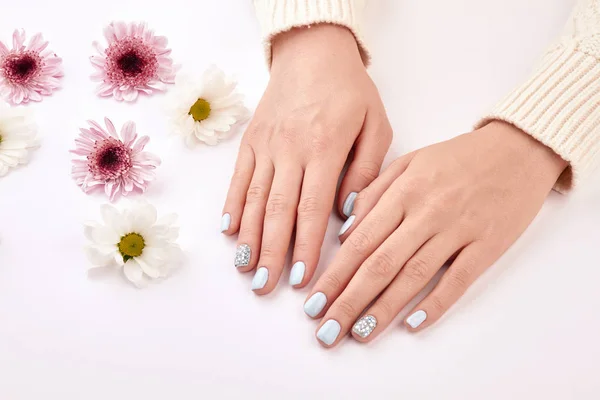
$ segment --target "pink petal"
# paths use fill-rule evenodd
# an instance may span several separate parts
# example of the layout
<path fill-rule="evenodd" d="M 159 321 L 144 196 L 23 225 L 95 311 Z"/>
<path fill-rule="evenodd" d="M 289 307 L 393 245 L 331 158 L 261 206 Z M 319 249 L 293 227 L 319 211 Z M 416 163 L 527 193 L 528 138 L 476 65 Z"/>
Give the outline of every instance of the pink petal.
<path fill-rule="evenodd" d="M 149 136 L 142 136 L 137 142 L 132 149 L 134 153 L 141 152 L 139 151 L 143 150 L 146 145 L 149 141 L 150 140 Z"/>
<path fill-rule="evenodd" d="M 25 39 L 25 32 L 23 29 L 20 33 L 17 29 L 13 33 L 13 50 L 20 50 L 22 47 L 24 43 Z"/>
<path fill-rule="evenodd" d="M 137 136 L 136 131 L 136 126 L 134 122 L 133 121 L 129 121 L 124 124 L 124 125 L 121 130 L 121 136 L 123 139 L 124 144 L 128 147 L 132 146 L 131 145 L 135 140 Z"/>
<path fill-rule="evenodd" d="M 103 32 L 106 39 L 109 45 L 116 41 L 116 37 L 113 23 L 112 23 L 105 27 Z"/>
<path fill-rule="evenodd" d="M 105 82 L 101 83 L 96 91 L 97 95 L 101 96 L 102 97 L 110 96 L 113 92 L 115 88 L 113 84 Z"/>
<path fill-rule="evenodd" d="M 5 44 L 0 41 L 0 56 L 4 56 L 9 53 L 9 51 Z"/>
<path fill-rule="evenodd" d="M 113 123 L 106 117 L 105 116 L 104 121 L 108 131 L 111 136 L 117 139 L 119 139 L 119 137 L 117 133 Z"/>
<path fill-rule="evenodd" d="M 123 92 L 122 94 L 123 100 L 127 101 L 128 102 L 132 102 L 136 100 L 139 92 L 135 89 L 136 88 L 131 87 L 130 88 Z"/>
<path fill-rule="evenodd" d="M 48 41 L 44 42 L 41 33 L 37 33 L 31 38 L 28 46 L 29 50 L 34 51 L 39 53 L 43 51 L 48 45 Z"/>
<path fill-rule="evenodd" d="M 117 40 L 119 40 L 127 36 L 127 28 L 126 24 L 120 21 L 114 23 L 114 29 Z"/>
<path fill-rule="evenodd" d="M 103 69 L 104 69 L 105 64 L 105 60 L 103 57 L 94 55 L 90 57 L 90 60 L 93 65 L 100 67 Z"/>
<path fill-rule="evenodd" d="M 110 135 L 105 131 L 106 130 L 102 127 L 96 122 L 92 120 L 88 120 L 87 123 L 94 128 L 97 132 L 93 132 L 97 134 L 97 135 L 101 135 L 104 138 L 108 137 Z M 92 133 L 94 130 L 94 129 L 91 129 Z"/>

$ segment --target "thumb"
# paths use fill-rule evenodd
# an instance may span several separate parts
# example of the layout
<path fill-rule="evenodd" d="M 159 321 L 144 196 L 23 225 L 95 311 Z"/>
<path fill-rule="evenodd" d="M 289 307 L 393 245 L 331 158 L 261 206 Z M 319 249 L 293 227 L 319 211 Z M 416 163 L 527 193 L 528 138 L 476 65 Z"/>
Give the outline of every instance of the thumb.
<path fill-rule="evenodd" d="M 358 193 L 367 187 L 378 176 L 385 156 L 391 144 L 393 134 L 392 129 L 384 111 L 381 113 L 369 111 L 366 115 L 362 130 L 355 143 L 354 153 L 340 187 L 338 198 L 338 207 L 341 214 L 346 218 L 351 215 L 354 207 L 354 202 Z"/>

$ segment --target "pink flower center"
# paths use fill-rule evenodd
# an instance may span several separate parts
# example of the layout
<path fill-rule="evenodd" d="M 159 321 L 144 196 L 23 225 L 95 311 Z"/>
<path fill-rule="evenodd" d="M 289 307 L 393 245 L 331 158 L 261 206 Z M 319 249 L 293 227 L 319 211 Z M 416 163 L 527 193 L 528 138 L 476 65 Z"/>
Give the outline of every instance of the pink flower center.
<path fill-rule="evenodd" d="M 5 57 L 0 66 L 0 70 L 5 78 L 12 84 L 25 84 L 38 75 L 41 71 L 42 61 L 38 54 L 33 52 L 28 51 L 26 52 L 22 52 L 10 54 Z"/>
<path fill-rule="evenodd" d="M 152 47 L 145 44 L 141 38 L 135 37 L 129 37 L 113 42 L 106 51 L 107 56 L 106 65 L 108 79 L 113 83 L 132 86 L 143 85 L 156 78 L 158 67 L 158 62 L 157 57 Z"/>
<path fill-rule="evenodd" d="M 132 166 L 131 155 L 130 150 L 121 142 L 113 138 L 109 138 L 102 141 L 96 142 L 94 152 L 88 157 L 89 161 L 89 171 L 96 177 L 103 180 L 116 179 L 127 173 Z"/>

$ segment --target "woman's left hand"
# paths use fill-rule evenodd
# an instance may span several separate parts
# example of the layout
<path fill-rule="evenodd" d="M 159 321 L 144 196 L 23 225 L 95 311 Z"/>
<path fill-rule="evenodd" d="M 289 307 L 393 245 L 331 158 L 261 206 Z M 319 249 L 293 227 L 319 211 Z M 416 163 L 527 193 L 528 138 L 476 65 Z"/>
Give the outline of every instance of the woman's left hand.
<path fill-rule="evenodd" d="M 362 342 L 370 341 L 386 328 L 397 315 L 426 285 L 449 259 L 455 259 L 434 289 L 409 315 L 405 322 L 410 331 L 418 331 L 436 322 L 483 271 L 495 262 L 515 241 L 533 220 L 567 163 L 548 148 L 513 126 L 502 122 L 493 122 L 479 130 L 422 149 L 398 159 L 378 178 L 357 196 L 353 214 L 343 226 L 339 237 L 344 242 L 339 253 L 312 290 L 305 305 L 305 313 L 314 318 L 323 317 L 316 336 L 326 347 L 335 346 L 351 329 L 354 338 Z"/>

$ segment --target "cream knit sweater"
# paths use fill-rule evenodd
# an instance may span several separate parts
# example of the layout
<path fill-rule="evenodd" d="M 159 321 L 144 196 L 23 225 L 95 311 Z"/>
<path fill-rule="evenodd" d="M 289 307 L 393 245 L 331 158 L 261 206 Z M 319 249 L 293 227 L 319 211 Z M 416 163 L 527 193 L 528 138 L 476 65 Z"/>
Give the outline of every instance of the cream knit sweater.
<path fill-rule="evenodd" d="M 492 120 L 503 120 L 515 125 L 552 149 L 571 165 L 557 181 L 556 190 L 565 191 L 581 182 L 594 168 L 600 156 L 600 0 L 580 0 L 562 37 L 548 49 L 541 63 L 527 81 L 510 93 L 476 125 L 480 127 Z M 338 24 L 346 27 L 355 35 L 364 63 L 368 66 L 370 55 L 362 34 L 362 15 L 366 0 L 254 0 L 257 15 L 262 29 L 267 60 L 270 65 L 271 51 L 271 39 L 279 33 L 295 27 L 324 22 Z"/>

